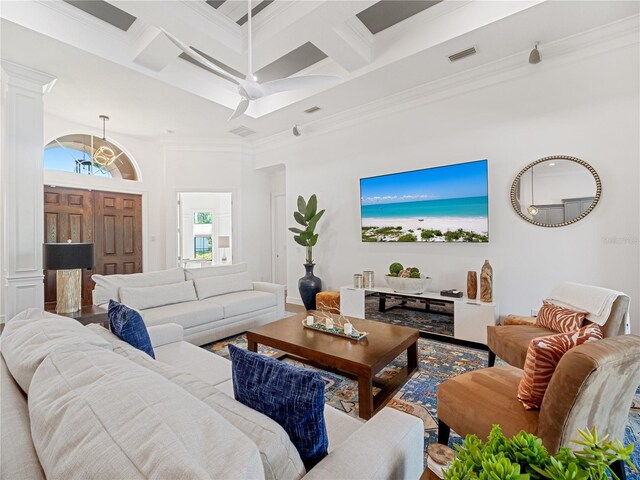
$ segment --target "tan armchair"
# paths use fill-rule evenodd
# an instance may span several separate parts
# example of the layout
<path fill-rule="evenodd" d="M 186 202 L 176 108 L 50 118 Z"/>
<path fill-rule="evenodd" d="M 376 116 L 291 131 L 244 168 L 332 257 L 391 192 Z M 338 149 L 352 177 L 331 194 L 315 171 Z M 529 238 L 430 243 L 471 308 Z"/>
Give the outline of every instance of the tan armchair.
<path fill-rule="evenodd" d="M 534 338 L 556 334 L 557 332 L 533 325 L 515 325 L 487 326 L 487 344 L 489 348 L 489 359 L 488 364 L 491 368 L 494 364 L 496 356 L 513 366 L 523 369 L 529 344 Z M 614 302 L 607 321 L 601 328 L 605 338 L 625 334 L 625 317 L 629 307 L 629 297 L 620 295 Z"/>
<path fill-rule="evenodd" d="M 578 436 L 577 429 L 596 426 L 599 433 L 623 440 L 625 427 L 634 394 L 640 383 L 640 335 L 623 335 L 587 343 L 570 349 L 561 359 L 553 375 L 539 410 L 526 410 L 517 398 L 517 389 L 523 374 L 523 370 L 510 366 L 491 367 L 467 373 L 450 379 L 439 385 L 437 395 L 437 412 L 439 421 L 438 442 L 447 444 L 451 427 L 459 435 L 475 434 L 484 439 L 488 436 L 493 424 L 500 424 L 505 435 L 512 436 L 523 430 L 538 435 L 550 453 L 554 453 L 562 446 L 568 445 Z M 624 478 L 624 467 L 621 462 L 612 467 L 619 478 Z"/>

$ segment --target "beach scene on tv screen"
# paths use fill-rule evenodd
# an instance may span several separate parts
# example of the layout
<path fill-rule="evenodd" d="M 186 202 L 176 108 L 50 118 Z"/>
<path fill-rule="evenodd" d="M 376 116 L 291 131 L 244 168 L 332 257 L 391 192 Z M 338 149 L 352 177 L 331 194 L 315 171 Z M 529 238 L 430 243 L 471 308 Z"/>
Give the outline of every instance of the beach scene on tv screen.
<path fill-rule="evenodd" d="M 366 242 L 488 242 L 488 203 L 487 160 L 471 162 L 361 179 L 361 198 L 362 240 Z"/>

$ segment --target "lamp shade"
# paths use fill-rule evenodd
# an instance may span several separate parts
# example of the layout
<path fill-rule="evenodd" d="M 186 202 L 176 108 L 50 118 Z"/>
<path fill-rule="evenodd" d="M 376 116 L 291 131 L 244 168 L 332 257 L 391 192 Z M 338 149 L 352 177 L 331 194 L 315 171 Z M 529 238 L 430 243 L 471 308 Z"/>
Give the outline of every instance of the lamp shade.
<path fill-rule="evenodd" d="M 95 266 L 94 243 L 45 243 L 43 246 L 43 268 L 46 270 L 66 270 L 86 268 L 92 268 Z"/>
<path fill-rule="evenodd" d="M 219 236 L 218 239 L 218 247 L 221 248 L 229 248 L 230 246 L 230 237 L 228 236 Z"/>

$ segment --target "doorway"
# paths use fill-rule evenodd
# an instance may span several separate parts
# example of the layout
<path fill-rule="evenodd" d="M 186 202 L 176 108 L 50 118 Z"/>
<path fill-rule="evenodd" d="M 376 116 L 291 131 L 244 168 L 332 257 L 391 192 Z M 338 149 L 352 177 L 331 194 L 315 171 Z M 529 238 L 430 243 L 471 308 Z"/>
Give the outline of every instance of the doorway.
<path fill-rule="evenodd" d="M 194 268 L 233 263 L 232 218 L 232 192 L 179 192 L 177 201 L 179 222 L 178 233 L 178 265 L 187 268 Z"/>
<path fill-rule="evenodd" d="M 286 194 L 274 194 L 272 197 L 272 217 L 273 233 L 272 231 L 273 243 L 272 261 L 273 269 L 272 275 L 274 283 L 285 285 L 287 284 L 286 245 L 286 236 L 287 232 L 286 223 Z"/>
<path fill-rule="evenodd" d="M 90 277 L 94 273 L 105 275 L 138 273 L 142 271 L 142 199 L 141 195 L 44 186 L 44 243 L 85 242 L 95 243 L 95 268 L 92 270 L 82 269 L 82 306 L 91 305 L 94 284 Z M 48 269 L 45 273 L 45 308 L 50 310 L 56 308 L 56 272 Z"/>

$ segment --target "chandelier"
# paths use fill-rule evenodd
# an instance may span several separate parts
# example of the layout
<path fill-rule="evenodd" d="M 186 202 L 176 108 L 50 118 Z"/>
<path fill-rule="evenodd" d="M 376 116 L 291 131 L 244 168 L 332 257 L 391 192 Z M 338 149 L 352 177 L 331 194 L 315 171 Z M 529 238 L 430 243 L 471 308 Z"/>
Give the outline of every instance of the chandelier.
<path fill-rule="evenodd" d="M 111 165 L 114 161 L 116 157 L 114 150 L 108 145 L 110 145 L 106 138 L 106 122 L 110 118 L 104 114 L 99 116 L 103 123 L 103 135 L 102 139 L 106 144 L 101 146 L 94 150 L 93 159 L 95 163 L 102 167 L 107 167 Z"/>

